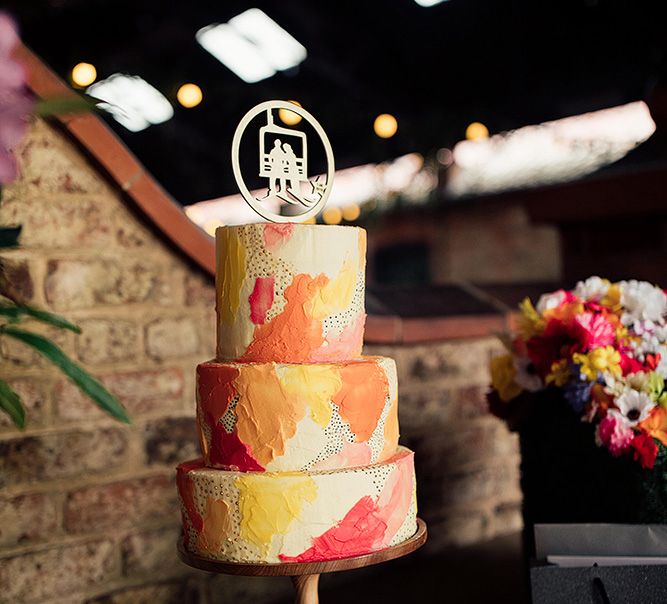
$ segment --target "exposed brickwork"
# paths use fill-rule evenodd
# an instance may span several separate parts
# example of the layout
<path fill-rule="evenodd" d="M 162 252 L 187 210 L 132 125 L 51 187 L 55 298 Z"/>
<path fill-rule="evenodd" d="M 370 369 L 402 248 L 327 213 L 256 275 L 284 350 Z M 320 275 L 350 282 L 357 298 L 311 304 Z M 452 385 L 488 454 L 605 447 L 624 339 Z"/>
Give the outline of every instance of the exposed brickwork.
<path fill-rule="evenodd" d="M 18 290 L 37 305 L 62 313 L 82 327 L 81 336 L 32 323 L 28 326 L 51 337 L 69 354 L 89 367 L 127 408 L 133 420 L 130 426 L 120 425 L 101 412 L 56 370 L 27 347 L 3 337 L 0 343 L 2 374 L 21 395 L 28 410 L 28 427 L 22 434 L 0 415 L 0 601 L 111 604 L 151 602 L 284 602 L 291 590 L 288 580 L 214 577 L 188 569 L 176 559 L 174 549 L 180 525 L 172 465 L 198 453 L 194 425 L 194 372 L 196 363 L 214 356 L 214 284 L 163 242 L 125 202 L 121 191 L 101 176 L 72 143 L 45 123 L 37 120 L 19 154 L 22 179 L 3 191 L 0 222 L 23 224 L 22 247 L 5 254 Z M 517 442 L 502 425 L 487 415 L 483 397 L 487 380 L 486 361 L 497 345 L 490 337 L 428 345 L 369 347 L 369 352 L 396 357 L 399 370 L 402 441 L 417 451 L 420 511 L 430 524 L 430 547 L 469 543 L 520 527 Z"/>
<path fill-rule="evenodd" d="M 79 322 L 83 332 L 76 340 L 76 350 L 79 360 L 88 364 L 105 364 L 122 361 L 131 361 L 136 359 L 139 353 L 138 344 L 140 333 L 139 326 L 131 321 L 120 319 L 92 319 Z"/>
<path fill-rule="evenodd" d="M 79 430 L 23 437 L 0 441 L 0 486 L 5 487 L 20 484 L 71 478 L 84 474 L 107 474 L 127 461 L 128 449 L 128 431 L 117 426 L 93 430 Z"/>
<path fill-rule="evenodd" d="M 118 577 L 119 571 L 114 544 L 109 540 L 100 540 L 78 545 L 64 546 L 36 551 L 26 554 L 0 560 L 0 583 L 3 587 L 1 596 L 4 602 L 26 602 L 43 601 L 55 596 L 75 593 Z"/>
<path fill-rule="evenodd" d="M 166 368 L 160 370 L 122 371 L 114 373 L 97 375 L 103 384 L 122 402 L 133 418 L 145 413 L 171 410 L 181 406 L 184 393 L 185 379 L 182 367 Z M 64 379 L 59 381 L 54 391 L 57 417 L 64 421 L 75 421 L 89 419 L 100 419 L 104 417 L 103 412 L 96 407 L 70 382 Z"/>
<path fill-rule="evenodd" d="M 21 495 L 11 498 L 0 498 L 0 546 L 22 545 L 33 542 L 49 540 L 58 528 L 58 516 L 57 503 L 53 496 L 46 494 L 37 493 Z"/>
<path fill-rule="evenodd" d="M 197 353 L 199 345 L 199 339 L 197 326 L 191 317 L 181 317 L 177 318 L 165 318 L 157 319 L 149 324 L 146 329 L 146 352 L 149 357 L 159 360 L 176 358 L 186 355 L 192 355 Z"/>
<path fill-rule="evenodd" d="M 185 570 L 177 559 L 175 544 L 181 533 L 180 527 L 171 526 L 156 530 L 133 533 L 127 536 L 122 543 L 123 572 L 126 576 L 163 574 L 170 571 L 176 572 Z"/>
<path fill-rule="evenodd" d="M 151 464 L 164 464 L 172 466 L 176 464 L 199 456 L 199 444 L 197 436 L 196 425 L 194 418 L 190 417 L 182 418 L 169 418 L 147 423 L 145 430 L 145 450 L 147 462 Z"/>
<path fill-rule="evenodd" d="M 174 481 L 171 476 L 157 476 L 148 478 L 119 482 L 84 488 L 68 494 L 64 509 L 64 529 L 72 533 L 84 533 L 115 529 L 121 529 L 160 523 L 176 519 L 178 507 Z"/>

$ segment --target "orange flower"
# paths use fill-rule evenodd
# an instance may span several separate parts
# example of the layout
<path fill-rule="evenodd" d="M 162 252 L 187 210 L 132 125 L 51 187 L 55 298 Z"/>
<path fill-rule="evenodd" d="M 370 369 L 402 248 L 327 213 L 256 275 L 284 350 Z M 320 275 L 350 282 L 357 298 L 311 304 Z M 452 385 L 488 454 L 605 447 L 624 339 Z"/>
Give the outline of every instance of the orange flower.
<path fill-rule="evenodd" d="M 653 437 L 659 440 L 663 445 L 667 446 L 667 410 L 660 406 L 655 406 L 652 410 L 648 418 L 639 424 L 638 427 L 646 431 Z"/>
<path fill-rule="evenodd" d="M 543 314 L 543 318 L 546 320 L 553 319 L 557 319 L 567 324 L 571 323 L 576 317 L 584 312 L 584 306 L 582 302 L 578 301 L 572 301 L 574 302 L 565 303 L 553 309 L 546 310 Z"/>

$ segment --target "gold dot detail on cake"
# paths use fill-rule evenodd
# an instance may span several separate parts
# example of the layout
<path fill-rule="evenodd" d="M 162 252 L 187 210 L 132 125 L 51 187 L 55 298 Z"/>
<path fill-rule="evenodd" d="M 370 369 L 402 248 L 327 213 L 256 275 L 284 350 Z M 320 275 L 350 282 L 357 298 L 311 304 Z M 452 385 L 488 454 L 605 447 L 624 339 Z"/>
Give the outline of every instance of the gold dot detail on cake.
<path fill-rule="evenodd" d="M 332 188 L 335 169 L 333 153 L 329 140 L 323 128 L 312 115 L 297 103 L 275 100 L 261 103 L 246 113 L 237 127 L 232 144 L 232 166 L 236 182 L 243 198 L 254 211 L 267 220 L 274 222 L 304 222 L 314 217 L 324 208 Z M 266 184 L 259 192 L 251 193 L 243 177 L 239 155 L 241 144 L 245 134 L 256 140 L 258 135 L 259 148 L 257 169 L 259 176 Z M 326 174 L 322 176 L 311 176 L 308 171 L 309 141 L 306 133 L 300 129 L 285 127 L 290 124 L 299 125 L 305 121 L 319 138 L 326 157 Z M 256 133 L 247 133 L 256 125 L 257 118 L 263 118 L 263 123 Z M 276 202 L 282 207 L 289 208 L 284 214 L 275 212 Z M 286 126 L 276 124 L 276 116 Z"/>

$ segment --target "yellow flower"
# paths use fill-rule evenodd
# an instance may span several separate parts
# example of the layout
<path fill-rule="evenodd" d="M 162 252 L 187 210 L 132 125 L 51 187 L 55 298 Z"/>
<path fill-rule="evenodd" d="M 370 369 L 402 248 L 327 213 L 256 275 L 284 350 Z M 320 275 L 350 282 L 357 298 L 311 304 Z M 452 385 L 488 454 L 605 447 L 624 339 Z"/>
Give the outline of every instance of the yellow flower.
<path fill-rule="evenodd" d="M 534 307 L 530 299 L 527 297 L 518 305 L 521 312 L 517 320 L 519 333 L 524 340 L 528 340 L 535 335 L 543 332 L 545 327 L 545 321 L 540 315 Z"/>
<path fill-rule="evenodd" d="M 581 373 L 590 381 L 596 381 L 599 372 L 603 373 L 607 372 L 616 377 L 620 377 L 622 373 L 620 365 L 620 354 L 611 345 L 590 350 L 587 354 L 575 353 L 572 360 L 580 366 Z"/>
<path fill-rule="evenodd" d="M 567 359 L 561 359 L 560 361 L 556 361 L 551 365 L 550 372 L 546 377 L 545 381 L 548 385 L 552 383 L 559 388 L 567 383 L 571 376 L 569 368 L 569 364 Z"/>
<path fill-rule="evenodd" d="M 511 354 L 508 354 L 492 358 L 490 364 L 491 380 L 492 386 L 497 392 L 502 401 L 507 402 L 519 395 L 522 391 L 521 386 L 515 382 L 516 372 L 516 368 Z"/>
<path fill-rule="evenodd" d="M 613 284 L 609 286 L 609 287 L 607 292 L 600 301 L 600 304 L 609 308 L 615 312 L 619 312 L 622 307 L 621 302 L 621 292 L 619 284 Z"/>

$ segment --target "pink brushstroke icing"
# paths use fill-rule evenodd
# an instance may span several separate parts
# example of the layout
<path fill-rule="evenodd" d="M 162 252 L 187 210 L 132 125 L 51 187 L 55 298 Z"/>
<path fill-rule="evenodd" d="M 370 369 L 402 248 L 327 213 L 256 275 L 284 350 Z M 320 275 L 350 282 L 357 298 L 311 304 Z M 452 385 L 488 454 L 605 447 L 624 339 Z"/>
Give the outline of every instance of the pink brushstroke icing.
<path fill-rule="evenodd" d="M 307 562 L 336 559 L 361 555 L 387 547 L 405 519 L 411 503 L 413 487 L 412 472 L 412 455 L 396 460 L 396 466 L 388 479 L 376 503 L 368 495 L 359 500 L 338 525 L 331 528 L 313 540 L 313 546 L 295 557 L 280 555 L 280 559 L 285 562 Z"/>
<path fill-rule="evenodd" d="M 269 223 L 265 224 L 263 233 L 264 237 L 264 242 L 267 249 L 272 250 L 288 241 L 292 234 L 294 227 L 294 223 L 282 223 L 280 224 Z"/>
<path fill-rule="evenodd" d="M 371 461 L 372 452 L 370 446 L 366 443 L 352 443 L 348 441 L 344 441 L 342 450 L 338 453 L 313 465 L 312 470 L 324 470 L 355 467 L 369 465 Z"/>
<path fill-rule="evenodd" d="M 312 360 L 315 362 L 321 362 L 345 360 L 359 356 L 361 352 L 366 314 L 362 312 L 339 333 L 328 334 L 326 340 L 327 345 L 321 347 L 312 351 Z"/>
<path fill-rule="evenodd" d="M 211 445 L 209 454 L 211 463 L 225 466 L 230 469 L 237 469 L 241 468 L 245 471 L 263 471 L 265 470 L 252 455 L 248 446 L 240 440 L 236 432 L 228 433 L 220 423 L 212 422 L 209 417 L 209 424 L 211 427 Z"/>
<path fill-rule="evenodd" d="M 251 321 L 255 324 L 264 324 L 266 321 L 266 314 L 273 304 L 274 298 L 274 287 L 275 279 L 273 275 L 269 277 L 257 277 L 254 288 L 248 299 L 249 300 Z"/>

